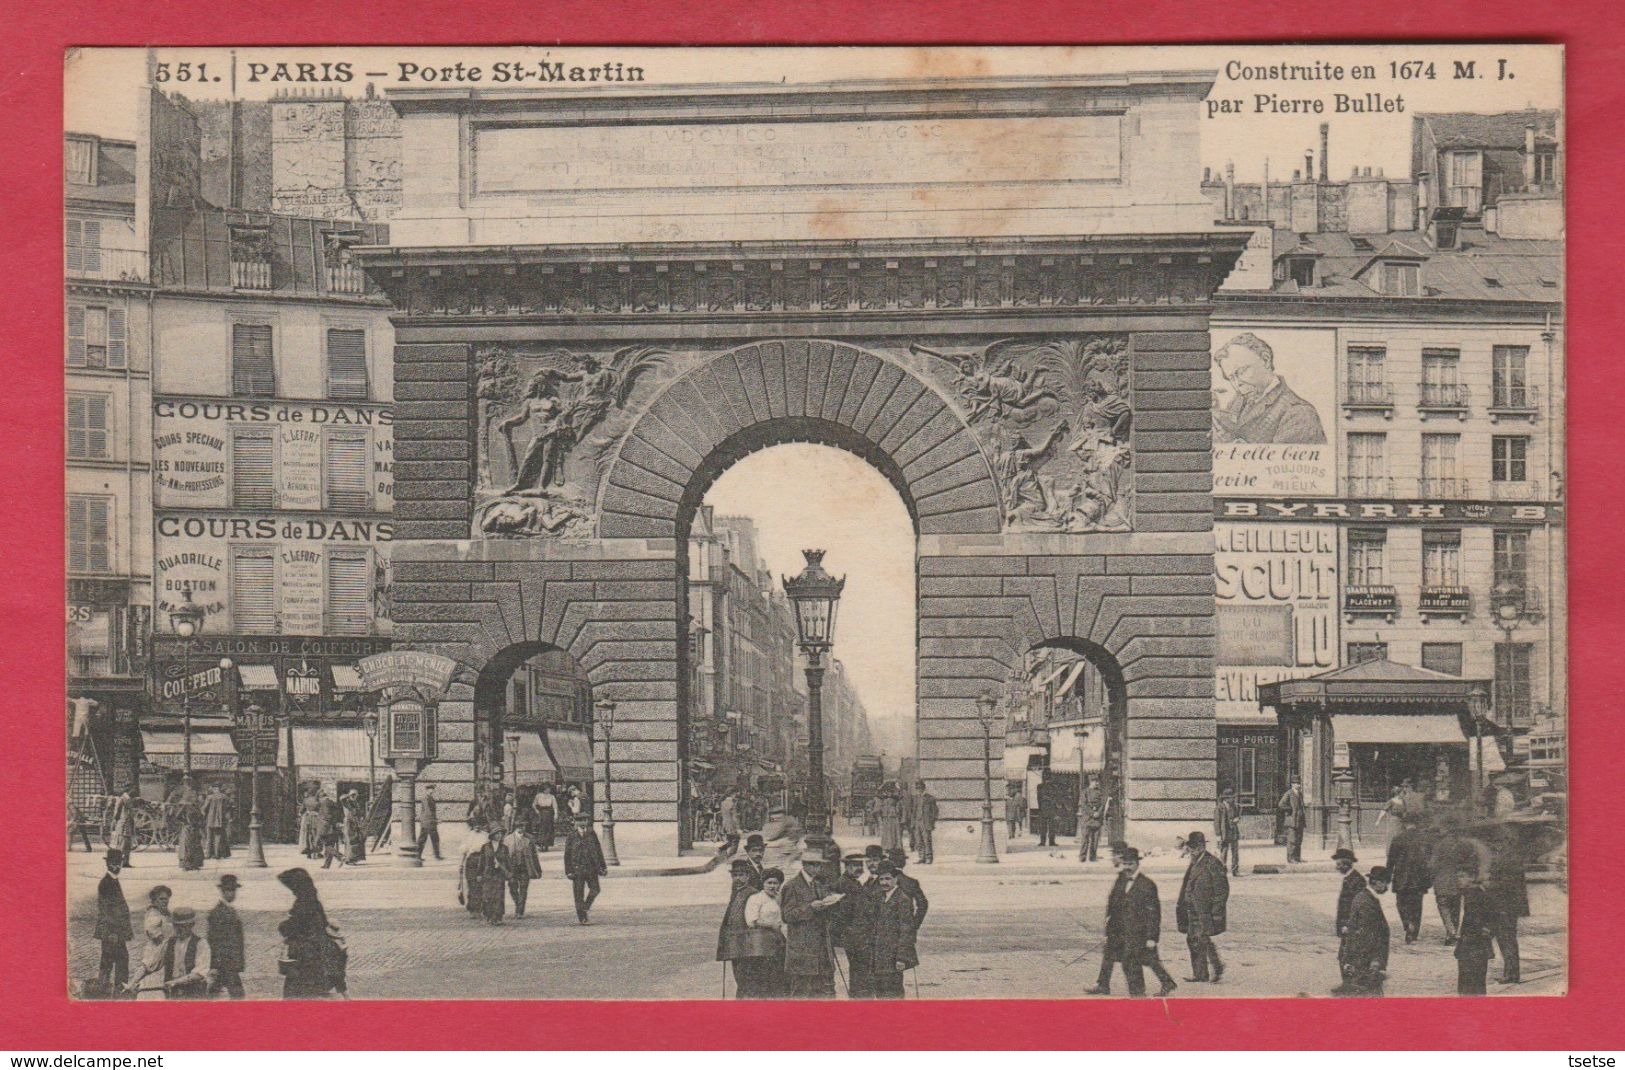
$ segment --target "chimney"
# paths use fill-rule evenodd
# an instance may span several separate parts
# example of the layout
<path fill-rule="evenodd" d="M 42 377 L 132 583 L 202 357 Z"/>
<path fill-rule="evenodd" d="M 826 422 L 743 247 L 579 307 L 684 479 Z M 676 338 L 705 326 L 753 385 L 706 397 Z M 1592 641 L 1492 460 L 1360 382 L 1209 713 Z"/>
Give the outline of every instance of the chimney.
<path fill-rule="evenodd" d="M 1211 180 L 1211 167 L 1204 167 L 1203 172 L 1202 181 L 1204 185 L 1209 183 Z"/>
<path fill-rule="evenodd" d="M 1227 161 L 1225 166 L 1224 179 L 1225 196 L 1224 203 L 1225 209 L 1224 216 L 1225 220 L 1233 220 L 1236 215 L 1236 204 L 1234 178 L 1234 166 L 1233 161 Z"/>
<path fill-rule="evenodd" d="M 1303 171 L 1304 178 L 1308 181 L 1314 181 L 1315 171 L 1313 149 L 1305 151 L 1305 165 Z"/>
<path fill-rule="evenodd" d="M 1262 205 L 1263 217 L 1266 222 L 1271 222 L 1273 218 L 1270 199 L 1271 194 L 1270 187 L 1269 160 L 1267 156 L 1263 160 Z"/>
<path fill-rule="evenodd" d="M 1329 181 L 1329 124 L 1322 122 L 1319 127 L 1320 146 L 1319 169 L 1319 181 L 1324 182 Z"/>
<path fill-rule="evenodd" d="M 1535 183 L 1535 136 L 1536 132 L 1534 124 L 1527 124 L 1524 129 L 1524 146 L 1523 169 L 1525 187 L 1532 187 Z"/>
<path fill-rule="evenodd" d="M 1302 174 L 1301 170 L 1294 169 L 1292 177 L 1293 181 L 1296 182 L 1301 180 Z"/>

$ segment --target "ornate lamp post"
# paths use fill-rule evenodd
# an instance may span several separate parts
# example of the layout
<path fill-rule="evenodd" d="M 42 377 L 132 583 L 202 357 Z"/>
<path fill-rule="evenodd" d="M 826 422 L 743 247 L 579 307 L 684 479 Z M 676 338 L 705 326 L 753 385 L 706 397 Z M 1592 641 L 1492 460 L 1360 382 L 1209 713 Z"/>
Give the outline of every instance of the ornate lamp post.
<path fill-rule="evenodd" d="M 1475 796 L 1472 802 L 1473 807 L 1478 806 L 1482 798 L 1486 782 L 1483 745 L 1482 726 L 1490 711 L 1490 694 L 1480 685 L 1474 687 L 1469 694 L 1468 701 L 1469 711 L 1473 721 L 1476 772 L 1475 783 Z"/>
<path fill-rule="evenodd" d="M 265 709 L 257 704 L 252 704 L 243 712 L 250 731 L 251 770 L 251 809 L 248 840 L 248 861 L 244 864 L 251 868 L 265 868 L 267 864 L 264 853 L 262 817 L 259 792 L 259 738 L 267 718 Z"/>
<path fill-rule="evenodd" d="M 802 550 L 807 563 L 799 576 L 782 578 L 785 593 L 794 606 L 799 646 L 806 660 L 805 672 L 808 686 L 809 774 L 812 790 L 807 817 L 808 834 L 827 835 L 830 830 L 824 777 L 821 687 L 825 669 L 823 657 L 832 648 L 838 605 L 846 580 L 831 575 L 822 568 L 823 550 Z"/>
<path fill-rule="evenodd" d="M 205 617 L 205 610 L 194 602 L 190 588 L 183 588 L 181 592 L 182 604 L 170 612 L 170 621 L 173 632 L 183 641 L 183 683 L 182 698 L 183 720 L 183 774 L 189 784 L 192 774 L 190 668 L 193 643 Z"/>
<path fill-rule="evenodd" d="M 989 691 L 976 700 L 977 718 L 983 730 L 984 738 L 984 801 L 981 823 L 981 841 L 978 853 L 975 859 L 977 863 L 991 864 L 999 862 L 994 833 L 991 788 L 992 779 L 991 766 L 991 740 L 994 729 L 1000 722 L 998 715 L 998 697 Z"/>
<path fill-rule="evenodd" d="M 362 727 L 368 740 L 369 754 L 369 784 L 368 804 L 369 810 L 376 805 L 376 743 L 379 730 L 379 716 L 376 709 L 370 709 L 362 716 Z"/>
<path fill-rule="evenodd" d="M 1335 801 L 1338 807 L 1338 830 L 1336 847 L 1352 850 L 1353 845 L 1351 832 L 1352 810 L 1354 795 L 1355 778 L 1349 767 L 1338 768 L 1332 777 Z"/>
<path fill-rule="evenodd" d="M 617 703 L 605 696 L 595 703 L 596 722 L 602 724 L 604 736 L 605 786 L 604 815 L 602 823 L 603 831 L 603 846 L 606 865 L 620 866 L 615 842 L 612 802 L 612 759 L 611 748 L 614 720 Z"/>

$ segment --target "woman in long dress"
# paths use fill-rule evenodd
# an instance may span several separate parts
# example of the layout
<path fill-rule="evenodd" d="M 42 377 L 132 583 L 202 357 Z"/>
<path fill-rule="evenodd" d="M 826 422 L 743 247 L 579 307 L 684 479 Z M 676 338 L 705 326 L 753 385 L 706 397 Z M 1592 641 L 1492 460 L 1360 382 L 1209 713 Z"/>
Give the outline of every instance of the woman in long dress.
<path fill-rule="evenodd" d="M 352 790 L 345 797 L 342 809 L 343 817 L 343 832 L 345 861 L 351 865 L 364 861 L 366 856 L 365 830 L 360 803 L 359 794 Z"/>
<path fill-rule="evenodd" d="M 146 942 L 142 945 L 140 958 L 126 985 L 126 991 L 136 1000 L 155 1000 L 167 998 L 164 973 L 164 957 L 169 935 L 169 931 L 163 917 L 149 910 L 143 926 L 143 932 Z"/>
<path fill-rule="evenodd" d="M 124 866 L 128 867 L 135 844 L 135 821 L 133 804 L 129 791 L 125 790 L 117 797 L 113 805 L 108 838 L 108 849 L 120 852 Z"/>
<path fill-rule="evenodd" d="M 503 843 L 503 830 L 498 824 L 490 829 L 488 842 L 471 856 L 470 887 L 477 889 L 479 912 L 489 925 L 501 924 L 506 908 L 506 886 L 510 870 L 510 855 Z"/>
<path fill-rule="evenodd" d="M 787 990 L 784 966 L 786 928 L 779 905 L 779 895 L 784 883 L 784 872 L 777 868 L 769 868 L 762 875 L 763 888 L 745 901 L 744 918 L 753 950 L 762 952 L 735 962 L 736 977 L 741 963 L 748 963 L 746 972 L 750 977 L 753 996 L 744 998 L 770 999 L 783 997 Z"/>
<path fill-rule="evenodd" d="M 900 802 L 896 794 L 888 794 L 880 797 L 877 812 L 880 838 L 882 848 L 888 851 L 902 847 L 901 816 Z"/>
<path fill-rule="evenodd" d="M 194 793 L 186 792 L 180 802 L 180 826 L 177 844 L 177 856 L 180 869 L 188 871 L 202 869 L 205 860 L 204 841 L 204 815 Z"/>
<path fill-rule="evenodd" d="M 287 917 L 278 926 L 284 942 L 284 950 L 279 965 L 285 978 L 283 995 L 284 999 L 303 999 L 326 998 L 330 992 L 342 995 L 346 992 L 347 954 L 339 941 L 337 928 L 331 925 L 319 900 L 314 882 L 306 869 L 294 868 L 280 873 L 278 879 L 295 897 Z"/>

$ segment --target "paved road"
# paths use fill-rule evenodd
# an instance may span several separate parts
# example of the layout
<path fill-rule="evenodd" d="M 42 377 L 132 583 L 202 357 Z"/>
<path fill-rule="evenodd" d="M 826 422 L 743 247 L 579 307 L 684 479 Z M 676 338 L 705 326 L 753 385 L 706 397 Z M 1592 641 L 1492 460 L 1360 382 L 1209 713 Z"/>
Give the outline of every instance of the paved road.
<path fill-rule="evenodd" d="M 722 967 L 714 961 L 715 937 L 726 896 L 726 874 L 673 877 L 611 876 L 589 927 L 577 926 L 555 855 L 546 862 L 549 877 L 531 886 L 531 917 L 489 928 L 457 906 L 452 869 L 402 878 L 385 864 L 318 879 L 327 910 L 349 941 L 351 998 L 713 998 L 722 995 Z M 913 868 L 931 899 L 931 912 L 920 940 L 919 996 L 927 998 L 1075 997 L 1092 984 L 1098 968 L 1104 903 L 1112 875 L 1103 865 L 1057 874 L 964 865 Z M 1330 872 L 1246 877 L 1233 882 L 1230 931 L 1219 942 L 1229 970 L 1221 985 L 1181 984 L 1177 997 L 1323 995 L 1338 981 L 1331 919 L 1340 878 Z M 249 936 L 250 973 L 244 979 L 251 997 L 278 997 L 276 926 L 291 899 L 265 870 L 248 872 L 239 905 Z M 1558 994 L 1565 988 L 1561 968 L 1566 901 L 1554 885 L 1532 888 L 1536 916 L 1523 924 L 1524 986 L 1490 988 L 1504 994 Z M 1423 942 L 1410 947 L 1395 941 L 1390 970 L 1390 995 L 1446 995 L 1454 992 L 1455 964 L 1429 900 Z M 98 948 L 88 937 L 94 925 L 96 867 L 80 862 L 69 872 L 72 977 L 93 975 Z M 1163 959 L 1178 978 L 1189 973 L 1184 943 L 1171 922 L 1178 871 L 1153 870 L 1164 899 Z M 214 900 L 211 876 L 186 875 L 164 881 L 176 889 L 175 902 L 206 910 Z M 123 882 L 134 907 L 154 880 L 136 868 Z M 1384 907 L 1397 931 L 1392 897 Z"/>

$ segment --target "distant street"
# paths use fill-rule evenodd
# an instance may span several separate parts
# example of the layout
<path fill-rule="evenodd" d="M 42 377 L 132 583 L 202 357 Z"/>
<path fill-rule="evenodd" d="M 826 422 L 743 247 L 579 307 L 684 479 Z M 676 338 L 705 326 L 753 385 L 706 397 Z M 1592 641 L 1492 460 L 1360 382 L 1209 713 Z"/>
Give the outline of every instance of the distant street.
<path fill-rule="evenodd" d="M 455 866 L 448 862 L 414 871 L 396 869 L 387 856 L 346 871 L 314 871 L 324 904 L 348 942 L 351 998 L 717 998 L 723 994 L 723 968 L 713 957 L 728 882 L 724 871 L 678 876 L 639 876 L 632 867 L 612 872 L 589 927 L 576 925 L 557 851 L 543 856 L 545 878 L 531 887 L 531 916 L 490 928 L 456 904 Z M 968 860 L 909 867 L 923 884 L 932 906 L 920 939 L 921 964 L 907 991 L 923 998 L 1076 997 L 1095 982 L 1110 869 L 1104 862 L 1081 867 L 1064 846 L 1052 855 L 1030 847 L 1008 855 L 1000 866 L 976 866 Z M 1325 995 L 1338 981 L 1332 919 L 1339 878 L 1329 870 L 1278 875 L 1248 875 L 1232 882 L 1231 930 L 1218 941 L 1228 969 L 1222 984 L 1181 984 L 1176 998 Z M 175 904 L 206 910 L 214 901 L 214 873 L 233 871 L 246 881 L 238 903 L 248 933 L 249 968 L 244 978 L 250 998 L 279 998 L 277 925 L 290 900 L 274 873 L 305 860 L 273 853 L 269 870 L 244 869 L 241 856 L 196 873 L 176 874 L 170 856 L 141 851 L 122 881 L 133 909 L 144 909 L 146 888 L 161 881 L 175 889 Z M 1553 884 L 1531 886 L 1535 917 L 1523 921 L 1523 986 L 1491 986 L 1492 994 L 1559 994 L 1566 898 Z M 1422 942 L 1408 948 L 1396 934 L 1390 968 L 1389 995 L 1452 995 L 1456 966 L 1429 898 Z M 71 977 L 94 975 L 98 948 L 92 939 L 99 856 L 74 853 L 69 862 Z M 1163 899 L 1162 958 L 1177 979 L 1190 973 L 1184 941 L 1175 929 L 1173 907 L 1183 866 L 1164 858 L 1147 866 Z M 1385 911 L 1398 934 L 1392 896 L 1384 896 Z M 1113 990 L 1126 994 L 1119 974 Z"/>

